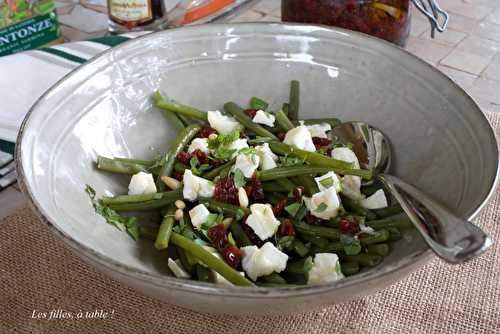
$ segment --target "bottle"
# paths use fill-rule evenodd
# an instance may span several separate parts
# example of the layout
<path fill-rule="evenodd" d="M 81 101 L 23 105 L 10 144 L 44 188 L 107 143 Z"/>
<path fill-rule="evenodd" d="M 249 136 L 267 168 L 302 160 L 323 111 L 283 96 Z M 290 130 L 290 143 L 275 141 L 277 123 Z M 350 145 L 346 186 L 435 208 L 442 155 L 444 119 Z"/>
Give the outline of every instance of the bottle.
<path fill-rule="evenodd" d="M 117 34 L 135 31 L 153 30 L 152 31 L 160 30 L 166 27 L 167 21 L 167 16 L 164 3 L 162 0 L 108 0 L 109 31 L 113 34 Z"/>

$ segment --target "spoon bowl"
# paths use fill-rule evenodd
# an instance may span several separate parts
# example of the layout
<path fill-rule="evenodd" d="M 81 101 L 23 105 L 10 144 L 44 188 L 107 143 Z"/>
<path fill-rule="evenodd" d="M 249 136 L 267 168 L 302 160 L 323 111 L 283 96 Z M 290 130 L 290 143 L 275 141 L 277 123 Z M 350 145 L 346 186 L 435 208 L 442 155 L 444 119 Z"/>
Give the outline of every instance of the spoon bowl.
<path fill-rule="evenodd" d="M 429 246 L 436 254 L 447 262 L 457 264 L 462 263 L 483 253 L 491 246 L 491 238 L 477 226 L 468 221 L 457 216 L 445 207 L 429 196 L 415 187 L 392 175 L 387 174 L 390 169 L 392 152 L 390 142 L 386 136 L 378 129 L 364 122 L 346 122 L 335 126 L 332 130 L 335 140 L 346 145 L 350 145 L 358 158 L 361 168 L 372 170 L 374 177 L 370 182 L 378 179 L 393 196 L 403 209 Z"/>

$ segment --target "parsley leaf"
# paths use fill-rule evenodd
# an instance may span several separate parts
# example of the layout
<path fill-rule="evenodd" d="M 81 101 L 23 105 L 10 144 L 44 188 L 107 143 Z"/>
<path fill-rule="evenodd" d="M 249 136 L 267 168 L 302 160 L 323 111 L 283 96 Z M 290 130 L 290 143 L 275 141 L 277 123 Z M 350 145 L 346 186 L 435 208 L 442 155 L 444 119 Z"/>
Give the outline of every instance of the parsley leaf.
<path fill-rule="evenodd" d="M 106 221 L 108 223 L 114 226 L 120 230 L 123 226 L 130 237 L 137 241 L 140 236 L 139 226 L 136 217 L 126 217 L 122 216 L 112 209 L 106 206 L 102 205 L 100 201 L 96 199 L 96 192 L 90 185 L 86 185 L 85 191 L 89 196 L 93 207 L 96 213 L 102 216 Z"/>
<path fill-rule="evenodd" d="M 215 149 L 222 145 L 227 145 L 240 138 L 240 131 L 239 133 L 238 129 L 227 134 L 219 134 L 216 138 L 210 139 L 208 141 L 208 147 L 211 149 Z"/>
<path fill-rule="evenodd" d="M 227 160 L 231 158 L 231 156 L 237 151 L 234 149 L 230 149 L 226 147 L 221 146 L 214 149 L 214 150 L 212 154 L 214 158 L 222 160 Z"/>
<path fill-rule="evenodd" d="M 340 240 L 343 245 L 346 255 L 356 255 L 360 253 L 362 248 L 361 249 L 361 244 L 359 240 L 344 234 L 340 234 Z"/>
<path fill-rule="evenodd" d="M 276 246 L 280 251 L 287 250 L 291 249 L 293 246 L 295 238 L 294 236 L 284 236 L 279 239 Z"/>
<path fill-rule="evenodd" d="M 249 147 L 247 148 L 243 148 L 238 151 L 238 153 L 249 155 L 250 154 L 256 154 L 256 149 L 253 147 Z"/>
<path fill-rule="evenodd" d="M 333 178 L 332 177 L 328 177 L 328 178 L 323 179 L 318 182 L 323 186 L 323 187 L 328 188 L 332 187 L 334 184 Z"/>
<path fill-rule="evenodd" d="M 236 168 L 234 172 L 234 178 L 233 176 L 235 188 L 239 188 L 245 186 L 246 182 L 246 180 L 244 176 L 242 171 L 238 168 Z"/>
<path fill-rule="evenodd" d="M 314 211 L 314 212 L 319 213 L 324 212 L 327 208 L 328 206 L 324 203 L 320 203 L 320 204 Z"/>
<path fill-rule="evenodd" d="M 190 164 L 191 170 L 194 175 L 200 175 L 205 171 L 209 169 L 210 169 L 210 165 L 206 164 L 203 164 L 198 167 L 199 161 L 197 157 L 195 156 L 193 156 L 190 160 Z"/>
<path fill-rule="evenodd" d="M 293 203 L 285 207 L 285 211 L 291 215 L 289 216 L 295 217 L 301 206 L 299 203 Z"/>

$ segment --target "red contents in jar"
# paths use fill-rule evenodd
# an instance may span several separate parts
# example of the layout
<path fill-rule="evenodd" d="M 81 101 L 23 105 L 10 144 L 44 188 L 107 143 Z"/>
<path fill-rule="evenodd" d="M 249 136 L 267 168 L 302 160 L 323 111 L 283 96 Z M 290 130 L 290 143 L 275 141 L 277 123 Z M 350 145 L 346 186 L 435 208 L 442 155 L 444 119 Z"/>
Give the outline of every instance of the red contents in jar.
<path fill-rule="evenodd" d="M 217 131 L 214 129 L 210 127 L 204 127 L 199 131 L 198 136 L 200 138 L 207 138 L 212 134 L 217 134 Z"/>
<path fill-rule="evenodd" d="M 384 39 L 404 47 L 409 36 L 410 29 L 409 0 L 295 0 L 282 0 L 282 17 L 283 21 L 321 24 L 330 25 L 362 32 Z"/>
<path fill-rule="evenodd" d="M 208 229 L 207 234 L 207 235 L 210 240 L 217 248 L 223 250 L 226 245 L 228 241 L 227 238 L 224 226 L 223 224 L 219 224 L 213 226 Z"/>
<path fill-rule="evenodd" d="M 273 213 L 275 217 L 281 216 L 284 213 L 286 205 L 287 205 L 287 199 L 285 198 L 280 200 L 273 206 Z"/>
<path fill-rule="evenodd" d="M 340 228 L 341 232 L 342 232 L 349 235 L 355 235 L 358 231 L 358 225 L 354 222 L 350 221 L 349 219 L 343 218 L 340 221 Z"/>
<path fill-rule="evenodd" d="M 255 116 L 257 112 L 257 109 L 246 109 L 242 111 L 248 116 L 253 119 Z"/>
<path fill-rule="evenodd" d="M 215 184 L 214 193 L 214 199 L 222 202 L 229 203 L 235 205 L 239 205 L 238 192 L 237 188 L 235 187 L 233 178 L 227 177 L 220 180 Z"/>
<path fill-rule="evenodd" d="M 236 268 L 237 268 L 240 262 L 241 256 L 241 250 L 234 246 L 227 246 L 223 251 L 223 257 L 226 263 L 230 265 L 231 267 Z"/>
<path fill-rule="evenodd" d="M 191 154 L 187 152 L 182 151 L 178 153 L 176 157 L 178 161 L 184 164 L 189 166 L 190 162 L 190 160 L 192 156 Z"/>
<path fill-rule="evenodd" d="M 244 188 L 250 201 L 253 202 L 257 202 L 263 199 L 264 199 L 264 190 L 262 184 L 262 182 L 254 175 L 251 180 L 249 184 Z"/>
<path fill-rule="evenodd" d="M 284 219 L 282 223 L 280 225 L 278 231 L 279 234 L 283 236 L 291 236 L 295 235 L 295 230 L 292 221 L 289 219 Z"/>

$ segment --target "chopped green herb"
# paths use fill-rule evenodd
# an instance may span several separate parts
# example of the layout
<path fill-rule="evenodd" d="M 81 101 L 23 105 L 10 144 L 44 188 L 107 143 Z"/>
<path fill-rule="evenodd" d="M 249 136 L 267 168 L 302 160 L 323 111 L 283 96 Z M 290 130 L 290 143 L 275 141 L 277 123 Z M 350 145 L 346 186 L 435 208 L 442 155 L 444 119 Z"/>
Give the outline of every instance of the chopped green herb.
<path fill-rule="evenodd" d="M 302 219 L 306 216 L 307 212 L 307 207 L 304 205 L 302 205 L 296 215 L 295 218 L 296 221 L 302 221 Z"/>
<path fill-rule="evenodd" d="M 323 186 L 323 187 L 328 188 L 332 187 L 334 185 L 334 181 L 332 177 L 328 177 L 328 178 L 323 179 L 318 182 Z"/>
<path fill-rule="evenodd" d="M 306 258 L 304 262 L 304 270 L 305 272 L 309 272 L 312 269 L 313 265 L 313 261 L 311 256 L 310 256 Z"/>
<path fill-rule="evenodd" d="M 289 216 L 295 217 L 301 206 L 301 204 L 297 203 L 293 203 L 285 207 L 285 211 L 291 215 Z"/>
<path fill-rule="evenodd" d="M 242 171 L 238 168 L 236 168 L 234 172 L 234 178 L 233 176 L 235 187 L 237 188 L 244 187 L 246 183 L 246 180 L 244 176 Z"/>
<path fill-rule="evenodd" d="M 323 212 L 329 207 L 324 203 L 320 203 L 320 204 L 314 211 L 314 212 L 319 213 Z"/>
<path fill-rule="evenodd" d="M 356 255 L 360 253 L 362 249 L 361 244 L 359 240 L 344 234 L 340 234 L 340 240 L 343 245 L 346 255 Z"/>
<path fill-rule="evenodd" d="M 264 112 L 267 108 L 269 104 L 265 101 L 257 97 L 252 97 L 249 103 L 249 107 L 252 109 L 263 110 Z"/>
<path fill-rule="evenodd" d="M 247 147 L 249 148 L 244 148 L 239 150 L 238 153 L 248 155 L 252 154 L 256 154 L 256 149 L 253 147 Z"/>
<path fill-rule="evenodd" d="M 287 250 L 291 249 L 293 246 L 295 238 L 294 236 L 286 236 L 279 238 L 279 240 L 277 242 L 277 247 L 280 251 Z"/>
<path fill-rule="evenodd" d="M 190 164 L 192 173 L 195 175 L 200 175 L 205 171 L 209 169 L 210 169 L 210 165 L 206 164 L 203 164 L 198 167 L 199 161 L 197 157 L 195 156 L 193 156 L 190 160 Z"/>
<path fill-rule="evenodd" d="M 211 149 L 215 149 L 219 147 L 219 146 L 223 146 L 231 144 L 234 141 L 240 138 L 240 132 L 237 130 L 234 131 L 227 134 L 219 134 L 216 138 L 208 140 L 208 147 Z"/>

